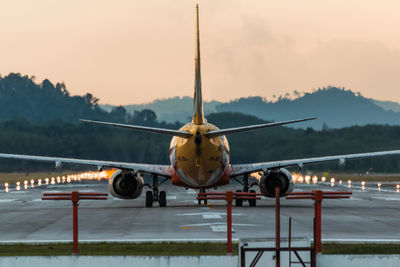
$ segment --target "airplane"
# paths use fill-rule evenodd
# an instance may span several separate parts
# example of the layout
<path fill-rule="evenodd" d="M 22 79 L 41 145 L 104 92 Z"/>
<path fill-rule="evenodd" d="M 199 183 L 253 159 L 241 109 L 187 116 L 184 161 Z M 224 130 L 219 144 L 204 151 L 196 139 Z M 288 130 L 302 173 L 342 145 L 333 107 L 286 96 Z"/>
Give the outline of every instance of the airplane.
<path fill-rule="evenodd" d="M 63 163 L 69 163 L 83 165 L 96 166 L 100 171 L 104 168 L 112 168 L 117 169 L 109 179 L 109 191 L 115 197 L 125 199 L 135 199 L 141 196 L 145 185 L 149 186 L 151 190 L 146 192 L 145 207 L 153 207 L 154 203 L 158 202 L 160 207 L 167 207 L 166 191 L 159 191 L 159 186 L 170 179 L 171 185 L 195 189 L 203 193 L 207 189 L 228 185 L 232 180 L 236 180 L 243 186 L 242 191 L 249 192 L 250 187 L 249 182 L 250 173 L 261 173 L 258 183 L 261 193 L 266 197 L 275 197 L 275 187 L 279 185 L 281 197 L 293 190 L 294 185 L 291 174 L 287 168 L 296 167 L 300 169 L 309 164 L 327 162 L 338 161 L 339 165 L 343 165 L 347 159 L 356 159 L 379 156 L 396 155 L 400 154 L 399 150 L 329 156 L 277 161 L 243 164 L 230 164 L 230 150 L 226 135 L 312 120 L 316 118 L 309 118 L 223 129 L 217 127 L 207 122 L 204 116 L 201 76 L 200 53 L 199 8 L 196 4 L 196 32 L 194 99 L 194 109 L 192 122 L 186 124 L 178 130 L 166 129 L 134 125 L 87 120 L 81 119 L 82 122 L 154 133 L 172 136 L 169 152 L 170 160 L 170 165 L 160 165 L 80 159 L 0 153 L 0 158 L 54 162 L 56 167 L 61 167 Z M 145 184 L 143 177 L 144 173 L 152 176 L 152 185 Z M 242 206 L 244 200 L 236 200 L 236 206 Z M 251 207 L 256 205 L 255 200 L 248 200 Z M 163 177 L 163 181 L 159 182 L 159 177 Z"/>

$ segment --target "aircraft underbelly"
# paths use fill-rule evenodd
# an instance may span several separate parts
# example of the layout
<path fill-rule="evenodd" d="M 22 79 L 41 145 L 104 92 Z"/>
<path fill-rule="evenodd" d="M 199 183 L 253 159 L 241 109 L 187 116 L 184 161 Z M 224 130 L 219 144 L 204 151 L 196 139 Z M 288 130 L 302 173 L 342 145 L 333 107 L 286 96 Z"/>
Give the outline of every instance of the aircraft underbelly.
<path fill-rule="evenodd" d="M 177 176 L 183 183 L 196 188 L 211 187 L 216 184 L 226 172 L 227 167 L 229 163 L 229 158 L 226 152 L 217 148 L 214 152 L 209 150 L 205 153 L 204 153 L 199 156 L 195 153 L 187 153 L 178 150 L 174 151 L 176 154 L 173 160 L 174 171 Z"/>

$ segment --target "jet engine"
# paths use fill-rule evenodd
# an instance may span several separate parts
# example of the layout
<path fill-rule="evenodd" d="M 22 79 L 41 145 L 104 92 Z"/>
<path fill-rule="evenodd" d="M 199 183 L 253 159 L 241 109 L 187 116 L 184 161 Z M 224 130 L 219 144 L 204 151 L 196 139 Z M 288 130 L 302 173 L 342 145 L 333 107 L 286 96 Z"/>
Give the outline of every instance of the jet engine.
<path fill-rule="evenodd" d="M 275 187 L 278 186 L 280 187 L 280 196 L 283 196 L 293 191 L 293 183 L 291 174 L 288 170 L 281 168 L 283 169 L 271 170 L 265 173 L 264 174 L 261 178 L 259 183 L 260 187 L 260 190 L 263 195 L 267 197 L 275 197 Z"/>
<path fill-rule="evenodd" d="M 137 198 L 141 195 L 143 188 L 144 182 L 143 178 L 138 174 L 135 175 L 133 171 L 127 171 L 119 170 L 114 172 L 112 176 L 110 177 L 109 182 L 109 191 L 114 197 L 126 199 L 133 199 Z"/>

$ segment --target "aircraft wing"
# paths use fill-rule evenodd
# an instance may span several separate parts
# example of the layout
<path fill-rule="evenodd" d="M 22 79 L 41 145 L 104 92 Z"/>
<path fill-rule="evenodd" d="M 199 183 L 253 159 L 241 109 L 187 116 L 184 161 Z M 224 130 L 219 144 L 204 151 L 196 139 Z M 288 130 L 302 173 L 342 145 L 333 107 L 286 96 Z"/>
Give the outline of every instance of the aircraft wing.
<path fill-rule="evenodd" d="M 158 128 L 144 126 L 115 123 L 98 121 L 80 119 L 80 121 L 93 124 L 96 124 L 109 126 L 123 128 L 134 130 L 144 131 L 149 132 L 167 135 L 174 136 L 178 136 L 184 138 L 188 138 L 192 136 L 192 133 L 184 131 L 174 130 L 170 129 Z"/>
<path fill-rule="evenodd" d="M 80 159 L 66 158 L 54 157 L 38 156 L 28 155 L 12 154 L 8 154 L 0 153 L 0 158 L 12 159 L 29 160 L 33 161 L 54 162 L 56 167 L 60 167 L 64 163 L 69 163 L 73 164 L 82 165 L 96 166 L 99 170 L 105 167 L 123 169 L 127 169 L 141 172 L 145 173 L 156 174 L 167 177 L 171 177 L 170 166 L 168 165 L 156 165 L 150 164 L 132 163 L 122 162 L 104 161 L 94 160 Z"/>
<path fill-rule="evenodd" d="M 288 121 L 284 121 L 278 122 L 269 123 L 253 125 L 238 127 L 224 129 L 216 130 L 211 131 L 204 133 L 205 136 L 211 138 L 215 137 L 234 133 L 243 132 L 259 129 L 263 128 L 272 127 L 290 124 L 307 121 L 311 120 L 315 120 L 317 118 L 307 118 L 305 119 L 300 119 Z"/>
<path fill-rule="evenodd" d="M 231 176 L 236 176 L 259 171 L 266 171 L 270 169 L 273 169 L 289 167 L 297 167 L 302 170 L 303 165 L 317 163 L 329 162 L 334 161 L 338 161 L 339 165 L 344 165 L 346 160 L 351 159 L 358 159 L 371 157 L 393 155 L 400 155 L 400 150 L 394 150 L 390 151 L 385 151 L 364 153 L 330 156 L 309 158 L 288 160 L 277 161 L 256 163 L 242 164 L 231 164 L 232 169 Z"/>

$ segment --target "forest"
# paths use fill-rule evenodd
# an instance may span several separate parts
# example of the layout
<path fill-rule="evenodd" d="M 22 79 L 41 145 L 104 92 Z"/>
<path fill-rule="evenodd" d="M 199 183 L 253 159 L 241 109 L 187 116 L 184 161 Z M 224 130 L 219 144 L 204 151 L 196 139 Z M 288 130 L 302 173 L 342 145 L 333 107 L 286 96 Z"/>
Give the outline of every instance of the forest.
<path fill-rule="evenodd" d="M 0 124 L 0 153 L 16 153 L 34 155 L 67 157 L 144 163 L 169 164 L 168 156 L 170 137 L 156 134 L 82 123 L 76 124 L 58 120 L 46 123 L 35 123 L 22 119 L 6 121 Z M 400 149 L 400 126 L 389 126 L 369 125 L 367 126 L 356 126 L 340 129 L 328 129 L 316 131 L 311 128 L 305 130 L 282 127 L 277 127 L 244 133 L 233 134 L 227 136 L 230 146 L 231 163 L 246 163 L 330 155 Z M 392 156 L 388 157 L 348 161 L 344 167 L 340 167 L 335 163 L 324 164 L 311 166 L 312 169 L 327 170 L 358 171 L 362 172 L 372 169 L 378 172 L 397 172 L 400 168 L 400 157 Z M 266 122 L 253 116 L 236 113 L 215 113 L 207 116 L 208 121 L 222 128 Z M 0 160 L 0 171 L 19 171 L 48 170 L 54 168 L 53 164 L 12 160 Z M 177 128 L 181 125 L 152 122 L 151 126 Z"/>
<path fill-rule="evenodd" d="M 158 120 L 155 112 L 148 108 L 130 113 L 122 106 L 115 107 L 109 111 L 102 110 L 98 104 L 99 100 L 89 93 L 83 96 L 71 96 L 63 83 L 52 84 L 48 79 L 36 84 L 33 77 L 23 76 L 19 74 L 10 74 L 0 79 L 0 153 L 8 153 L 79 158 L 144 163 L 169 164 L 169 147 L 170 137 L 157 134 L 80 123 L 79 118 L 128 123 L 165 128 L 177 129 L 183 124 L 179 122 L 169 123 Z M 231 163 L 258 162 L 353 153 L 400 149 L 400 126 L 378 125 L 366 125 L 334 129 L 327 127 L 317 130 L 311 128 L 299 129 L 284 127 L 277 127 L 226 136 L 230 144 Z M 310 166 L 310 168 L 323 170 L 364 171 L 371 169 L 378 172 L 395 172 L 400 170 L 400 156 L 348 161 L 343 168 L 334 163 Z M 207 115 L 207 120 L 220 128 L 249 125 L 268 122 L 257 117 L 234 112 L 219 112 Z M 0 159 L 0 171 L 20 171 L 49 170 L 54 168 L 53 164 Z"/>

